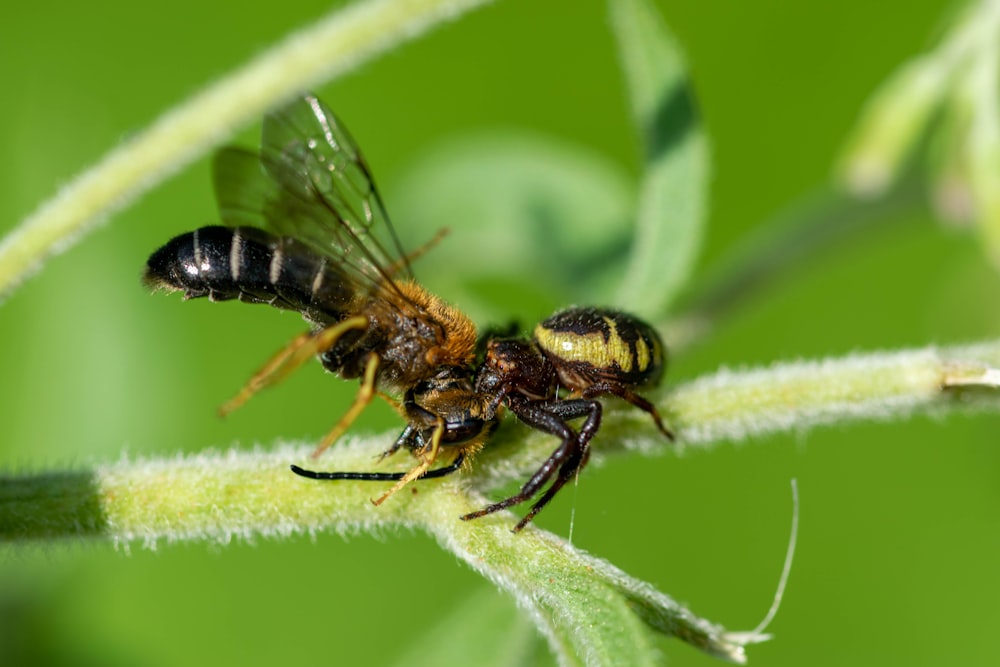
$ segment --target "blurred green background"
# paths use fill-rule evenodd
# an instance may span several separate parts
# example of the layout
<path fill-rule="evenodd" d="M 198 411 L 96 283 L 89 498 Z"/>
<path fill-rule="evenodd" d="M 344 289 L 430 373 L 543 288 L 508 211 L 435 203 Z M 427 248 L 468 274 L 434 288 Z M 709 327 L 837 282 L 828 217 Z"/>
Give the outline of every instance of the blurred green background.
<path fill-rule="evenodd" d="M 753 628 L 769 606 L 786 546 L 790 520 L 790 478 L 799 479 L 802 523 L 797 554 L 783 608 L 771 627 L 777 640 L 750 650 L 753 664 L 995 664 L 995 633 L 1000 624 L 1000 476 L 996 415 L 836 427 L 686 455 L 614 459 L 586 471 L 577 490 L 565 491 L 536 523 L 565 536 L 575 508 L 574 542 L 735 630 Z M 120 458 L 319 438 L 357 389 L 309 367 L 223 422 L 213 412 L 266 357 L 304 327 L 297 315 L 233 304 L 188 303 L 146 293 L 137 280 L 147 254 L 173 235 L 216 220 L 206 160 L 200 160 L 112 219 L 110 224 L 54 260 L 3 304 L 0 314 L 0 465 L 6 472 L 81 466 Z M 461 640 L 437 628 L 477 595 L 488 600 L 482 623 L 502 627 L 512 604 L 422 534 L 323 536 L 227 545 L 133 545 L 129 554 L 101 542 L 0 549 L 0 664 L 407 664 L 434 663 Z M 899 63 L 929 46 L 952 7 L 946 2 L 660 2 L 660 11 L 685 48 L 712 145 L 714 172 L 703 268 L 767 218 L 826 181 L 839 148 L 866 97 Z M 507 0 L 471 14 L 317 91 L 346 121 L 374 167 L 397 228 L 407 229 L 406 191 L 436 148 L 474 133 L 516 129 L 576 146 L 607 161 L 625 179 L 638 174 L 639 159 L 604 3 L 594 0 Z M 6 99 L 0 106 L 0 230 L 8 230 L 83 168 L 169 106 L 329 8 L 316 0 L 214 4 L 184 0 L 158 5 L 100 1 L 77 6 L 18 3 L 0 21 L 0 58 Z M 681 382 L 719 368 L 866 350 L 969 341 L 1000 336 L 999 281 L 970 236 L 948 232 L 925 211 L 823 253 L 793 277 L 741 306 L 709 339 L 675 359 L 668 381 Z M 532 322 L 553 306 L 544 283 L 530 293 L 505 288 L 502 278 L 487 285 L 479 317 Z M 416 269 L 430 285 L 447 261 L 478 251 L 473 219 Z M 717 664 L 679 641 L 661 643 L 671 664 Z M 400 426 L 387 407 L 371 408 L 355 428 L 383 430 Z M 239 140 L 252 145 L 257 129 L 248 127 Z"/>

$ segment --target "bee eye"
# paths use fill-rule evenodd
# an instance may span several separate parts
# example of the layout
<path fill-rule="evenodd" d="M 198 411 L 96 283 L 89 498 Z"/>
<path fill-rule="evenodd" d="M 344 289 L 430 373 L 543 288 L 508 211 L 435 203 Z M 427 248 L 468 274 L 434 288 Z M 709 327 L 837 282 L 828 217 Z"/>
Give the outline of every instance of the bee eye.
<path fill-rule="evenodd" d="M 463 443 L 471 440 L 483 433 L 485 426 L 484 420 L 467 415 L 462 421 L 456 422 L 447 422 L 441 441 L 451 444 Z"/>

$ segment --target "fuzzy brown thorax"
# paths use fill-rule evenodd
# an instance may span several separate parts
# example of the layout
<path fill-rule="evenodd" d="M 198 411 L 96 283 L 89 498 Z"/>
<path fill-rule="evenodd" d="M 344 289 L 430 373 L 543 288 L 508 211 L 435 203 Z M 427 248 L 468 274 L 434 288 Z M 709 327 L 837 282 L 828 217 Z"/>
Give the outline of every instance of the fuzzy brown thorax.
<path fill-rule="evenodd" d="M 395 285 L 411 304 L 423 312 L 415 316 L 418 320 L 423 316 L 437 324 L 436 344 L 425 351 L 425 360 L 430 368 L 443 365 L 456 366 L 470 366 L 474 360 L 477 337 L 476 327 L 468 316 L 413 281 L 396 281 Z"/>

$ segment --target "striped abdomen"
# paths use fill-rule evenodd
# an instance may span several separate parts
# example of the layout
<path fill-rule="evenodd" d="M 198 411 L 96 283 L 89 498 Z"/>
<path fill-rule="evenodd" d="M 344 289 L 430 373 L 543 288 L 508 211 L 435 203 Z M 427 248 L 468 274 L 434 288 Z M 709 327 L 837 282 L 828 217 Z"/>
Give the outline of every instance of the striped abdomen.
<path fill-rule="evenodd" d="M 564 386 L 576 390 L 586 389 L 588 384 L 609 381 L 631 386 L 655 385 L 659 382 L 665 367 L 665 349 L 656 331 L 649 325 L 635 317 L 619 311 L 601 308 L 570 308 L 552 316 L 538 325 L 533 333 L 536 344 L 554 365 Z"/>
<path fill-rule="evenodd" d="M 276 236 L 258 228 L 209 226 L 175 237 L 151 255 L 144 271 L 143 280 L 149 287 L 183 291 L 185 298 L 208 297 L 211 301 L 238 300 L 250 303 L 267 303 L 279 308 L 301 311 L 311 321 L 326 322 L 339 319 L 354 297 L 354 292 L 343 274 L 326 259 L 295 239 Z"/>

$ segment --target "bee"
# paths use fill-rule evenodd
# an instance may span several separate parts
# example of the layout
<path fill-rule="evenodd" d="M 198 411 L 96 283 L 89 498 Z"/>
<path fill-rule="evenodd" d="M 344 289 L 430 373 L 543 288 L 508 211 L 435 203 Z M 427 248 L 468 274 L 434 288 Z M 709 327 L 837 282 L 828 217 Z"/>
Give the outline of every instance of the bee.
<path fill-rule="evenodd" d="M 233 398 L 219 409 L 223 415 L 235 410 L 259 390 L 278 382 L 315 355 L 326 369 L 346 379 L 360 378 L 360 388 L 351 406 L 315 449 L 314 459 L 339 437 L 382 389 L 403 394 L 402 403 L 395 403 L 408 425 L 384 457 L 404 447 L 419 461 L 408 473 L 347 473 L 345 479 L 395 480 L 397 484 L 373 502 L 379 504 L 415 478 L 440 476 L 459 469 L 467 451 L 479 448 L 497 423 L 496 415 L 486 416 L 487 402 L 473 388 L 477 333 L 470 318 L 415 282 L 409 263 L 427 247 L 407 255 L 400 245 L 368 167 L 358 147 L 334 113 L 310 94 L 264 117 L 260 150 L 256 152 L 236 147 L 221 148 L 213 157 L 213 183 L 223 226 L 207 226 L 173 238 L 148 258 L 142 281 L 151 288 L 183 292 L 185 299 L 236 300 L 298 311 L 311 326 L 268 361 Z M 453 463 L 440 471 L 431 470 L 443 446 L 454 446 L 459 450 Z"/>
<path fill-rule="evenodd" d="M 517 494 L 460 518 L 469 521 L 527 501 L 549 486 L 512 531 L 519 532 L 589 460 L 591 441 L 601 425 L 603 395 L 618 396 L 650 414 L 662 434 L 674 439 L 653 405 L 635 391 L 658 383 L 666 364 L 666 350 L 654 329 L 633 316 L 610 309 L 572 307 L 538 324 L 531 340 L 492 333 L 479 337 L 471 319 L 414 281 L 410 263 L 440 238 L 408 254 L 400 245 L 368 167 L 358 147 L 332 111 L 310 94 L 264 117 L 260 151 L 229 147 L 218 150 L 213 159 L 213 184 L 223 225 L 207 226 L 173 238 L 148 258 L 142 280 L 149 288 L 183 292 L 185 299 L 236 300 L 299 312 L 311 327 L 268 360 L 236 395 L 219 409 L 223 415 L 235 410 L 261 389 L 278 383 L 315 355 L 329 372 L 361 382 L 353 402 L 312 454 L 314 459 L 341 436 L 376 395 L 386 398 L 405 418 L 407 426 L 382 458 L 406 448 L 418 461 L 408 472 L 319 472 L 291 466 L 292 472 L 310 479 L 396 482 L 373 502 L 379 505 L 413 480 L 443 477 L 457 471 L 485 444 L 507 409 L 528 426 L 560 438 L 560 444 Z M 444 448 L 457 452 L 450 464 L 433 467 Z M 401 401 L 387 397 L 383 389 L 403 396 Z M 577 431 L 568 422 L 585 419 Z"/>
<path fill-rule="evenodd" d="M 527 425 L 560 438 L 560 444 L 518 493 L 460 518 L 467 520 L 478 518 L 530 500 L 551 481 L 551 485 L 512 530 L 517 533 L 546 505 L 565 484 L 583 469 L 590 456 L 590 442 L 600 427 L 603 409 L 596 397 L 610 395 L 622 398 L 650 415 L 660 432 L 672 441 L 675 435 L 664 424 L 654 405 L 634 391 L 639 388 L 658 385 L 666 366 L 666 349 L 654 328 L 635 317 L 616 310 L 589 307 L 571 308 L 557 313 L 536 326 L 532 339 L 498 338 L 487 341 L 485 358 L 476 375 L 475 391 L 488 398 L 487 414 L 493 416 L 501 404 Z M 586 418 L 577 432 L 567 422 L 579 418 Z M 566 397 L 560 397 L 560 388 L 569 392 Z"/>

